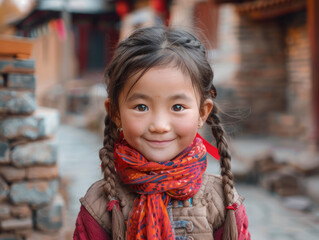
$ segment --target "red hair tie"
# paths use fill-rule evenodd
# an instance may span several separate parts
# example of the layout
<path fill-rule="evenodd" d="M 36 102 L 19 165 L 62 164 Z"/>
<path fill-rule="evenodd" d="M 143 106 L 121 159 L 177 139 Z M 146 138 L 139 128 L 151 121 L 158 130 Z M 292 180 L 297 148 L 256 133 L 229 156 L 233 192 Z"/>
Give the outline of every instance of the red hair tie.
<path fill-rule="evenodd" d="M 120 209 L 119 205 L 119 201 L 115 199 L 111 200 L 107 205 L 107 210 L 110 211 L 112 210 L 115 205 L 118 209 Z"/>
<path fill-rule="evenodd" d="M 233 204 L 228 205 L 225 210 L 232 210 L 236 211 L 238 208 L 238 204 L 237 203 L 233 203 Z"/>

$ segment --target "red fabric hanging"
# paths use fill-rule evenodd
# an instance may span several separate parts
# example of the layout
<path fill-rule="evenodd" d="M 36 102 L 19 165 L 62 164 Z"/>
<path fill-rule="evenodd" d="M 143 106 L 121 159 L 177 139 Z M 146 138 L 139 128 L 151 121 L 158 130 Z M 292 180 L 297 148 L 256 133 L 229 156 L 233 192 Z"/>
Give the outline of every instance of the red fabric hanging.
<path fill-rule="evenodd" d="M 205 145 L 207 152 L 217 160 L 219 160 L 220 156 L 217 148 L 212 145 L 201 136 L 197 133 L 197 135 L 196 136 L 200 138 L 201 139 L 202 139 L 204 145 Z"/>

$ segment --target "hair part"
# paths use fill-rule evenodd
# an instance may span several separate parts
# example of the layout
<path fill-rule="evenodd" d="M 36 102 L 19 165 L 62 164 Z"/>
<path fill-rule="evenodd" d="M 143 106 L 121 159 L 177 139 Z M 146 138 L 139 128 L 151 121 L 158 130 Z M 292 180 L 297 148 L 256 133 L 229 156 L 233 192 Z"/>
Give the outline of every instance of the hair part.
<path fill-rule="evenodd" d="M 200 109 L 206 99 L 211 99 L 216 97 L 216 90 L 213 84 L 213 72 L 207 58 L 207 53 L 201 42 L 193 35 L 186 31 L 161 27 L 151 27 L 136 30 L 131 36 L 119 43 L 112 60 L 105 73 L 105 77 L 110 105 L 110 109 L 105 121 L 104 141 L 103 147 L 100 151 L 100 156 L 102 163 L 102 171 L 104 175 L 105 183 L 104 189 L 109 201 L 115 198 L 121 200 L 115 191 L 115 187 L 117 179 L 114 163 L 114 156 L 113 151 L 115 142 L 119 136 L 115 120 L 118 115 L 119 103 L 119 97 L 124 88 L 125 84 L 134 77 L 136 77 L 135 81 L 131 87 L 150 69 L 156 67 L 175 67 L 189 76 L 195 89 L 198 91 L 200 98 Z M 225 206 L 232 204 L 234 200 L 234 195 L 233 190 L 234 184 L 230 166 L 231 158 L 228 148 L 224 130 L 217 114 L 219 111 L 215 103 L 213 109 L 206 121 L 211 127 L 213 135 L 216 141 L 220 156 L 220 163 L 225 202 Z M 227 210 L 223 236 L 224 240 L 228 239 L 237 240 L 237 231 L 234 210 Z M 123 231 L 123 227 L 113 225 L 113 235 L 114 239 L 119 239 L 124 238 Z M 112 214 L 117 219 L 113 220 L 116 224 L 124 218 L 120 211 L 116 213 L 113 207 Z M 120 200 L 122 207 L 126 204 Z"/>

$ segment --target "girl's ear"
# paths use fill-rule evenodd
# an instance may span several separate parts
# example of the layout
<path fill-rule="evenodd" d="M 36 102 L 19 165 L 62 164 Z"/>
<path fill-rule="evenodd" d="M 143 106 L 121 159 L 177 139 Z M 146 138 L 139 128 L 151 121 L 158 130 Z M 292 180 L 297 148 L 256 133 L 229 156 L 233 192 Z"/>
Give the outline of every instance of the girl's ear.
<path fill-rule="evenodd" d="M 107 113 L 110 114 L 110 100 L 111 99 L 107 98 L 104 103 L 105 107 Z"/>
<path fill-rule="evenodd" d="M 210 99 L 206 99 L 203 104 L 200 114 L 199 124 L 199 128 L 201 128 L 204 124 L 209 115 L 212 110 L 213 106 L 213 101 Z"/>
<path fill-rule="evenodd" d="M 112 116 L 113 112 L 112 113 L 110 100 L 111 99 L 107 98 L 104 103 L 107 114 L 109 115 L 111 120 L 116 124 L 118 128 L 121 128 L 121 123 L 119 114 L 117 112 L 116 116 Z"/>

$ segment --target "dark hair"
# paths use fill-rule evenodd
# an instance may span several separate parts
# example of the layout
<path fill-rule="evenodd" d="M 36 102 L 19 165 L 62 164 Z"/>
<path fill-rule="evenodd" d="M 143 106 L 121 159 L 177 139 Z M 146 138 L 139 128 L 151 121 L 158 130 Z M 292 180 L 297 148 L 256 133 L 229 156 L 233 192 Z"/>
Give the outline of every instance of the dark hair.
<path fill-rule="evenodd" d="M 114 157 L 113 153 L 114 143 L 117 139 L 119 135 L 114 119 L 117 114 L 119 96 L 127 80 L 136 75 L 137 75 L 137 82 L 145 72 L 154 67 L 163 66 L 174 66 L 190 76 L 193 86 L 199 91 L 201 98 L 201 107 L 204 102 L 207 99 L 216 97 L 216 90 L 213 84 L 213 72 L 207 58 L 207 52 L 202 43 L 192 34 L 184 30 L 172 29 L 161 27 L 151 27 L 136 30 L 131 36 L 119 43 L 117 47 L 113 58 L 105 73 L 105 77 L 110 105 L 109 113 L 105 120 L 104 145 L 100 152 L 100 156 L 102 163 L 102 169 L 106 183 L 104 188 L 108 199 L 120 199 L 116 192 L 115 187 L 117 179 L 114 164 Z M 218 107 L 214 104 L 213 109 L 206 122 L 211 127 L 212 133 L 216 141 L 220 156 L 220 162 L 225 201 L 226 207 L 234 202 L 233 177 L 230 164 L 231 158 L 225 136 L 225 132 L 221 124 L 218 115 Z M 223 239 L 237 239 L 237 230 L 234 210 L 227 210 L 224 228 Z M 112 215 L 123 218 L 117 208 L 113 208 Z M 121 239 L 121 233 L 113 233 L 113 238 Z M 124 232 L 124 230 L 118 230 L 118 226 L 114 225 L 113 230 Z M 117 220 L 115 224 L 123 220 Z M 122 206 L 126 203 L 121 202 Z"/>

